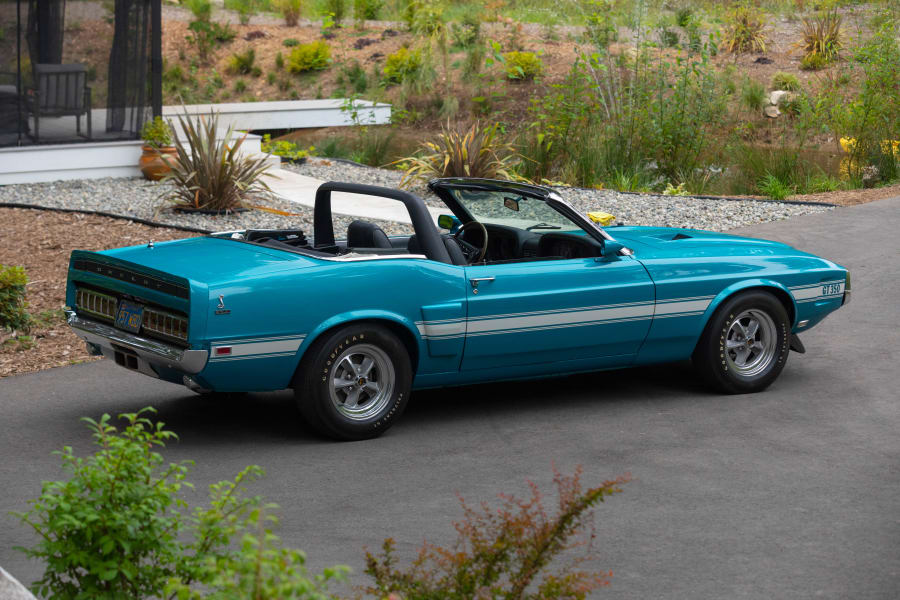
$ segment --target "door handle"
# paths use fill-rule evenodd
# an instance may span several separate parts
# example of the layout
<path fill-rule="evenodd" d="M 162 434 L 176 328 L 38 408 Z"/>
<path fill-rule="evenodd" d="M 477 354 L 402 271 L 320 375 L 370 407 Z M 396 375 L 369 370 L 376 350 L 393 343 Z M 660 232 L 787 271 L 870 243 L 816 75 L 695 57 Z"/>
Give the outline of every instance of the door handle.
<path fill-rule="evenodd" d="M 491 277 L 473 278 L 469 280 L 473 290 L 473 294 L 478 294 L 478 284 L 481 282 L 492 282 L 496 279 L 492 275 Z"/>

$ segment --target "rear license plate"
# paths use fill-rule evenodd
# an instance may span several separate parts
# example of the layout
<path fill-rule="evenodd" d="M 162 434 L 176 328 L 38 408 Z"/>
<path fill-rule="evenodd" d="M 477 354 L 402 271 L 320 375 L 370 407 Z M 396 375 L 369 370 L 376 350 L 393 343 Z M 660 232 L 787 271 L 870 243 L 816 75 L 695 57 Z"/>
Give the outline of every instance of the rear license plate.
<path fill-rule="evenodd" d="M 119 328 L 135 333 L 139 332 L 142 322 L 143 306 L 123 300 L 119 302 L 115 326 Z"/>

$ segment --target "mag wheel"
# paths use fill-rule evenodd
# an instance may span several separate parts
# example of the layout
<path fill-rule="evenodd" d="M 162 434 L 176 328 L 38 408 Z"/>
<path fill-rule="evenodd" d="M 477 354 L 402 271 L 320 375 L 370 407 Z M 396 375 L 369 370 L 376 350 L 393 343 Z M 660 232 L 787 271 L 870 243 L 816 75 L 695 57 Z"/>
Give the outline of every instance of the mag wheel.
<path fill-rule="evenodd" d="M 726 301 L 712 316 L 694 352 L 693 361 L 698 371 L 705 380 L 718 389 L 727 393 L 747 393 L 761 391 L 770 385 L 778 376 L 786 363 L 789 351 L 790 323 L 786 310 L 780 302 L 768 292 L 750 291 L 738 295 Z"/>
<path fill-rule="evenodd" d="M 308 351 L 295 378 L 295 393 L 300 411 L 308 423 L 324 435 L 345 440 L 365 439 L 381 435 L 402 413 L 409 398 L 412 376 L 409 356 L 402 342 L 386 328 L 373 324 L 360 323 L 344 327 L 317 341 Z"/>

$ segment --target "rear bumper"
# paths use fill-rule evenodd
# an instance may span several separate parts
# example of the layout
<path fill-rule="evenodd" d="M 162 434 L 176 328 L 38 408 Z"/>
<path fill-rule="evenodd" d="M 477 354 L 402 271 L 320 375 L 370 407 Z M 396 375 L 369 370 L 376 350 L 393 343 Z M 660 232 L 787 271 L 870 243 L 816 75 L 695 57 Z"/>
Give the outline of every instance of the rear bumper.
<path fill-rule="evenodd" d="M 108 357 L 123 365 L 134 369 L 151 376 L 159 376 L 153 367 L 172 369 L 187 374 L 198 374 L 206 365 L 209 353 L 205 350 L 183 349 L 155 340 L 142 337 L 119 330 L 109 325 L 81 317 L 71 310 L 66 310 L 67 323 L 79 337 Z"/>

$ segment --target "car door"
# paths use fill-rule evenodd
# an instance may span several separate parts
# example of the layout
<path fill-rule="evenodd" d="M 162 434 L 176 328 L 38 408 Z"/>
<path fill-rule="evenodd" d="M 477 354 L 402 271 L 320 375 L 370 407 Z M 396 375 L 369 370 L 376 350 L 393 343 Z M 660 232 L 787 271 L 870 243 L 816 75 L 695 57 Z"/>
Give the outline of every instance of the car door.
<path fill-rule="evenodd" d="M 462 371 L 529 365 L 535 365 L 535 374 L 561 368 L 564 361 L 588 361 L 584 368 L 622 366 L 630 363 L 646 336 L 653 316 L 654 286 L 642 265 L 630 256 L 533 261 L 467 266 L 467 314 L 464 353 L 461 367 Z"/>

